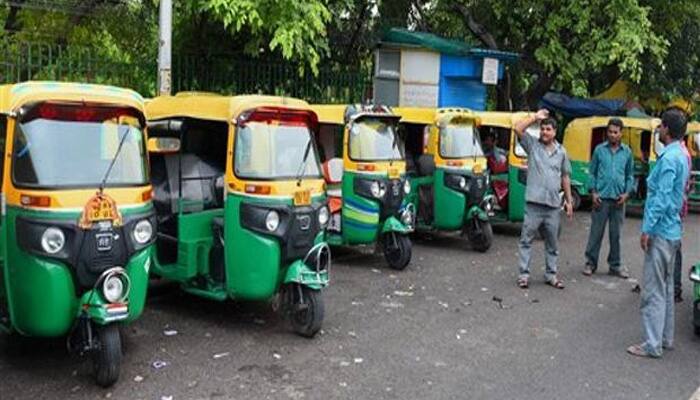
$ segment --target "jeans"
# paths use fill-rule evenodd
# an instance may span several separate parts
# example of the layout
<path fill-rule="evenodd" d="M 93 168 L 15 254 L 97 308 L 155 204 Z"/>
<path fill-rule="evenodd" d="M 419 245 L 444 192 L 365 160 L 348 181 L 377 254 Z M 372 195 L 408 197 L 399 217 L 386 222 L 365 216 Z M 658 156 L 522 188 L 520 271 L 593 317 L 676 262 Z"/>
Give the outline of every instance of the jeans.
<path fill-rule="evenodd" d="M 592 266 L 593 270 L 597 269 L 600 249 L 603 238 L 606 225 L 609 220 L 609 238 L 610 250 L 607 260 L 610 271 L 619 271 L 621 264 L 621 257 L 620 234 L 624 219 L 624 206 L 617 206 L 616 200 L 602 199 L 599 207 L 592 210 L 591 215 L 592 222 L 585 253 L 586 264 Z"/>
<path fill-rule="evenodd" d="M 525 214 L 519 244 L 519 274 L 521 278 L 529 278 L 530 270 L 531 248 L 536 232 L 540 231 L 545 243 L 545 262 L 546 266 L 545 275 L 545 280 L 550 281 L 556 277 L 558 256 L 558 235 L 560 223 L 561 213 L 560 209 L 533 203 L 527 203 L 525 209 Z"/>
<path fill-rule="evenodd" d="M 674 295 L 678 296 L 682 295 L 682 246 L 679 246 L 675 256 L 674 263 Z"/>
<path fill-rule="evenodd" d="M 642 334 L 643 341 L 642 346 L 647 353 L 658 358 L 662 355 L 663 347 L 669 347 L 673 346 L 674 326 L 674 286 L 673 279 L 674 259 L 680 246 L 680 240 L 671 241 L 652 235 L 649 240 L 649 247 L 645 254 L 643 274 L 643 282 L 641 298 Z"/>

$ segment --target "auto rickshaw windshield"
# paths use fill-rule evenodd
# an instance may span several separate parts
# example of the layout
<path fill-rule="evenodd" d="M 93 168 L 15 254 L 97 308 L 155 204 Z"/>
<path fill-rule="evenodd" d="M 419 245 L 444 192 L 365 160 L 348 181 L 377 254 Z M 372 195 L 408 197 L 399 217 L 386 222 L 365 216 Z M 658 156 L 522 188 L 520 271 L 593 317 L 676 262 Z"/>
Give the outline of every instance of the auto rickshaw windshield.
<path fill-rule="evenodd" d="M 368 117 L 352 123 L 349 134 L 349 154 L 351 159 L 358 161 L 390 161 L 403 160 L 403 143 L 400 138 L 394 124 L 394 120 L 388 120 Z"/>
<path fill-rule="evenodd" d="M 42 105 L 32 111 L 19 120 L 15 130 L 12 159 L 12 174 L 14 183 L 19 187 L 42 188 L 78 188 L 99 187 L 113 159 L 117 156 L 106 183 L 106 187 L 123 187 L 147 185 L 149 181 L 144 136 L 139 119 L 133 110 L 122 108 L 97 107 L 93 108 L 76 105 Z"/>
<path fill-rule="evenodd" d="M 449 124 L 440 128 L 439 142 L 440 156 L 444 158 L 463 158 L 479 156 L 484 156 L 483 150 L 480 142 L 475 133 L 474 126 L 470 124 Z"/>
<path fill-rule="evenodd" d="M 657 156 L 661 154 L 665 148 L 665 144 L 661 141 L 659 128 L 658 130 L 658 127 L 654 132 L 654 152 L 655 152 Z"/>
<path fill-rule="evenodd" d="M 234 158 L 234 172 L 237 177 L 245 179 L 282 180 L 303 177 L 321 177 L 316 149 L 313 144 L 311 132 L 307 125 L 297 124 L 287 124 L 275 121 L 270 123 L 253 121 L 238 127 L 236 135 Z M 308 153 L 304 159 L 308 148 Z"/>
<path fill-rule="evenodd" d="M 532 124 L 527 128 L 525 133 L 535 138 L 539 139 L 540 133 L 540 128 L 538 124 Z M 522 158 L 527 157 L 527 153 L 521 145 L 519 140 L 516 140 L 515 155 Z"/>

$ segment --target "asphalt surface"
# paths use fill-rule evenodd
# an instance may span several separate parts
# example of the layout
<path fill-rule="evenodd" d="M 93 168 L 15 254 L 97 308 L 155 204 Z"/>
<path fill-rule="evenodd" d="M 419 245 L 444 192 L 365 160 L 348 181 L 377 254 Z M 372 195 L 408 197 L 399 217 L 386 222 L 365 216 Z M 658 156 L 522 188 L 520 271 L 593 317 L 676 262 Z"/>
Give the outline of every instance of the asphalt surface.
<path fill-rule="evenodd" d="M 639 294 L 631 291 L 637 282 L 607 276 L 604 264 L 593 278 L 581 276 L 582 256 L 589 225 L 589 213 L 579 212 L 572 222 L 567 221 L 562 234 L 560 269 L 568 287 L 563 292 L 542 284 L 543 244 L 537 241 L 530 290 L 515 287 L 518 228 L 498 229 L 494 246 L 486 255 L 471 251 L 465 241 L 455 236 L 422 236 L 414 240 L 413 263 L 402 273 L 385 268 L 381 255 L 372 255 L 372 249 L 335 250 L 331 287 L 325 291 L 326 316 L 322 333 L 312 340 L 295 336 L 268 304 L 218 303 L 183 294 L 171 285 L 159 284 L 151 290 L 146 311 L 140 320 L 122 330 L 126 350 L 120 382 L 110 389 L 100 389 L 91 382 L 89 361 L 66 355 L 62 341 L 35 341 L 19 356 L 5 345 L 0 355 L 0 399 L 269 399 L 637 399 L 688 400 L 700 385 L 700 339 L 692 334 L 690 298 L 676 307 L 676 348 L 657 361 L 627 356 L 625 348 L 640 341 Z M 624 228 L 624 257 L 634 279 L 641 276 L 642 255 L 638 245 L 640 219 L 627 219 Z M 684 241 L 684 287 L 689 296 L 691 285 L 686 276 L 689 263 L 700 261 L 700 215 L 694 214 L 687 220 Z M 600 258 L 604 261 L 608 251 L 605 244 Z"/>

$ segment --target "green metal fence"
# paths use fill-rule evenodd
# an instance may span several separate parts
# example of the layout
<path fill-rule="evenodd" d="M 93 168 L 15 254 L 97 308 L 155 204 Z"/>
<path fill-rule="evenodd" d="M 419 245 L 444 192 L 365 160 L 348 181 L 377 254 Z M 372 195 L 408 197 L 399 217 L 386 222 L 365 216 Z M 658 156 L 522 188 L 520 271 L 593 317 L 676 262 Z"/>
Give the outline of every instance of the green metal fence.
<path fill-rule="evenodd" d="M 301 75 L 299 66 L 289 63 L 264 63 L 239 60 L 232 56 L 222 55 L 205 57 L 186 55 L 174 55 L 173 60 L 172 82 L 174 91 L 208 91 L 227 94 L 263 94 L 293 96 L 317 103 L 346 103 L 359 102 L 369 97 L 371 86 L 371 74 L 367 71 L 322 66 L 315 77 L 308 69 Z M 100 55 L 99 49 L 92 49 L 30 43 L 0 44 L 0 83 L 8 83 L 35 80 L 77 81 L 108 84 L 131 88 L 148 97 L 156 95 L 157 63 L 153 60 L 134 60 L 117 62 Z"/>

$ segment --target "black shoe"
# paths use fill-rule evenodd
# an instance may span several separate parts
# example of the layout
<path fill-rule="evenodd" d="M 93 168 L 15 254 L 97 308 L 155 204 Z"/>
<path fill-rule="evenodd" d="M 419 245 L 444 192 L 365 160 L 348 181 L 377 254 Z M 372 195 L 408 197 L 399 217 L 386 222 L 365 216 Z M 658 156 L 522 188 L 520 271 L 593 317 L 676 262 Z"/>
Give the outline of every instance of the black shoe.
<path fill-rule="evenodd" d="M 682 294 L 680 293 L 676 293 L 674 296 L 674 301 L 675 303 L 679 303 L 683 302 Z"/>

